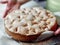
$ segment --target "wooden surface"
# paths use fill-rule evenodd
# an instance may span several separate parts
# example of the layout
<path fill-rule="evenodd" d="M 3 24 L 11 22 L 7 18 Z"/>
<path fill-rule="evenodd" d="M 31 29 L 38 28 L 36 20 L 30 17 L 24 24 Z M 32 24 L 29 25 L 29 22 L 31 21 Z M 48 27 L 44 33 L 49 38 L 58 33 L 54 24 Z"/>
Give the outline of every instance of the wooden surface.
<path fill-rule="evenodd" d="M 58 36 L 53 36 L 50 38 L 43 41 L 32 43 L 23 42 L 19 42 L 20 44 L 21 45 L 60 45 L 60 35 L 56 35 Z"/>

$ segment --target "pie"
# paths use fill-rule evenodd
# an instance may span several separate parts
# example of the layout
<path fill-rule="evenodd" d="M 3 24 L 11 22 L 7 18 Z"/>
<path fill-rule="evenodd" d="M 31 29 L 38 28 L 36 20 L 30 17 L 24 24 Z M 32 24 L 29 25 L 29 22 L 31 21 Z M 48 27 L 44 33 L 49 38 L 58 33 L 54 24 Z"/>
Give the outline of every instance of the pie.
<path fill-rule="evenodd" d="M 57 23 L 56 18 L 50 11 L 43 9 L 42 9 L 39 7 L 34 7 L 32 8 L 27 8 L 16 10 L 13 11 L 6 16 L 4 20 L 5 29 L 8 35 L 12 36 L 13 39 L 23 41 L 29 41 L 36 40 L 43 32 L 50 31 L 55 31 L 57 27 Z"/>

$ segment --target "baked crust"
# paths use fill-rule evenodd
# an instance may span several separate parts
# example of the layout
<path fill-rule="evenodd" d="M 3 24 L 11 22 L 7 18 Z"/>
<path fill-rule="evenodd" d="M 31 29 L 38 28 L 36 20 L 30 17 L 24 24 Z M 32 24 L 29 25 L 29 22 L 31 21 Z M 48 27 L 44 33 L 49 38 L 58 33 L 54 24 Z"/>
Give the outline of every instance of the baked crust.
<path fill-rule="evenodd" d="M 20 41 L 32 41 L 37 39 L 40 35 L 41 34 L 32 35 L 28 35 L 30 36 L 23 35 L 16 33 L 14 33 L 10 31 L 6 28 L 5 29 L 6 33 L 11 36 L 12 36 L 13 39 Z"/>

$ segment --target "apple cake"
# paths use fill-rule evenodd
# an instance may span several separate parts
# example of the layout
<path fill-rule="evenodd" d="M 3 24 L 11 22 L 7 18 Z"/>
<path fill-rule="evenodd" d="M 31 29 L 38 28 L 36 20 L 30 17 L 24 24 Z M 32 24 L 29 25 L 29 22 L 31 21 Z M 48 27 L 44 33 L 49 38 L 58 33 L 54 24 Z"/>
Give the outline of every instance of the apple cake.
<path fill-rule="evenodd" d="M 7 15 L 4 19 L 5 31 L 6 29 L 7 34 L 11 36 L 13 39 L 21 41 L 29 41 L 36 40 L 43 32 L 50 31 L 55 31 L 57 27 L 57 23 L 56 18 L 50 11 L 43 9 L 42 9 L 39 7 L 35 7 L 31 8 L 26 8 L 12 11 L 12 12 Z"/>

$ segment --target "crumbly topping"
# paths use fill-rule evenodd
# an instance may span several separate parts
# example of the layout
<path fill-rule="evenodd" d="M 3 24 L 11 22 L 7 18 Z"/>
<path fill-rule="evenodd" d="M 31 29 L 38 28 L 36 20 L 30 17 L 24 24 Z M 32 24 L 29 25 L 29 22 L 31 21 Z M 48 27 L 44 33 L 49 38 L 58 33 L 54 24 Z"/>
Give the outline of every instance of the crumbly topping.
<path fill-rule="evenodd" d="M 54 25 L 56 21 L 56 17 L 53 15 L 52 14 L 52 13 L 47 10 L 43 9 L 41 9 L 38 7 L 34 7 L 32 8 L 28 8 L 17 10 L 12 11 L 11 13 L 6 16 L 5 21 L 5 26 L 8 30 L 12 32 L 21 34 L 26 35 L 32 35 L 40 33 L 44 31 L 46 31 L 50 30 L 53 25 Z"/>

